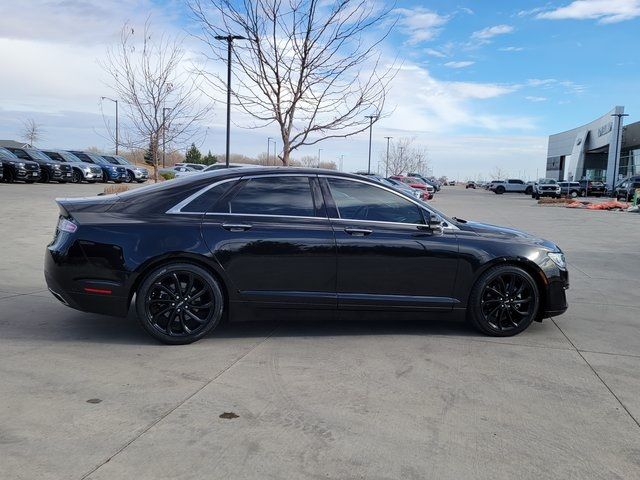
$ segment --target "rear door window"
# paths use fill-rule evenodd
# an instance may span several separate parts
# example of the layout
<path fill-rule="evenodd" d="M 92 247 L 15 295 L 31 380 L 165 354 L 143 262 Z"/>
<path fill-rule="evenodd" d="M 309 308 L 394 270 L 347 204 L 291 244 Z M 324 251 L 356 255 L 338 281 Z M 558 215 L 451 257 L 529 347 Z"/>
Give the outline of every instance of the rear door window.
<path fill-rule="evenodd" d="M 253 178 L 244 181 L 237 192 L 231 197 L 218 204 L 216 211 L 223 213 L 250 215 L 312 217 L 316 216 L 316 207 L 309 177 L 305 176 L 270 176 Z"/>

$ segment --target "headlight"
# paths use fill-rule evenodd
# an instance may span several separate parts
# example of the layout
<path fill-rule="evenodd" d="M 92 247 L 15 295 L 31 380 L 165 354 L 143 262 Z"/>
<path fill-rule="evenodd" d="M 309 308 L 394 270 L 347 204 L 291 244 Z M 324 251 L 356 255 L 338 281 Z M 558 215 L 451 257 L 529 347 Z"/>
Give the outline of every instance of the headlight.
<path fill-rule="evenodd" d="M 60 165 L 58 164 L 47 164 L 51 167 L 55 169 L 60 169 Z"/>
<path fill-rule="evenodd" d="M 25 163 L 19 162 L 9 162 L 15 167 L 20 169 L 25 167 Z"/>
<path fill-rule="evenodd" d="M 558 267 L 562 269 L 566 269 L 566 262 L 564 254 L 559 252 L 548 252 L 547 255 Z"/>

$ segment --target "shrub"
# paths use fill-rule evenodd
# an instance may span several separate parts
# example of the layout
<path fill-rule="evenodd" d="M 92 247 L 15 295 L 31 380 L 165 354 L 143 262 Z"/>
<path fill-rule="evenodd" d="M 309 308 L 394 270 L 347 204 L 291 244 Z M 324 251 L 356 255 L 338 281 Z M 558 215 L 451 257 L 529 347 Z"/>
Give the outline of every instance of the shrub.
<path fill-rule="evenodd" d="M 165 180 L 170 180 L 175 178 L 175 173 L 171 172 L 160 172 L 159 175 Z"/>

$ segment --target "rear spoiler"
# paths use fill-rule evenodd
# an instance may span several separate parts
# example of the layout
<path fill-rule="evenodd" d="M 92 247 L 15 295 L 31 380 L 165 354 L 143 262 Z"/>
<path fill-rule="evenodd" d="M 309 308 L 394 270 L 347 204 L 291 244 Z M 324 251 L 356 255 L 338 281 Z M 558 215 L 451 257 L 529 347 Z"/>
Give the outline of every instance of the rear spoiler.
<path fill-rule="evenodd" d="M 71 216 L 75 213 L 88 212 L 92 212 L 97 213 L 106 212 L 120 199 L 115 195 L 106 195 L 102 196 L 73 198 L 58 198 L 54 200 L 59 206 L 61 216 Z"/>

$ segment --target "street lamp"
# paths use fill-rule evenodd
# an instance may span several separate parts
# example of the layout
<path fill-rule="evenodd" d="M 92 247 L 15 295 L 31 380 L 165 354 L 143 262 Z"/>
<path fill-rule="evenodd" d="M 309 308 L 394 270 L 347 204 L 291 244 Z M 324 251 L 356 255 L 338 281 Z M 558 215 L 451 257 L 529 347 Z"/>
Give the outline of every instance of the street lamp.
<path fill-rule="evenodd" d="M 368 169 L 367 171 L 369 175 L 371 172 L 371 156 L 372 134 L 372 126 L 374 119 L 378 120 L 378 116 L 374 115 L 364 116 L 369 119 L 369 139 L 368 160 Z"/>
<path fill-rule="evenodd" d="M 622 124 L 622 118 L 630 115 L 623 113 L 615 113 L 610 116 L 617 117 L 618 121 L 616 131 L 616 141 L 614 153 L 614 162 L 613 177 L 611 187 L 611 192 L 613 192 L 616 184 L 617 178 L 618 162 L 619 156 L 618 152 L 619 146 L 620 132 Z"/>
<path fill-rule="evenodd" d="M 388 140 L 387 141 L 386 161 L 385 168 L 385 177 L 388 177 L 388 173 L 389 157 L 389 150 L 390 140 L 394 137 L 386 136 L 388 137 L 383 137 Z"/>
<path fill-rule="evenodd" d="M 318 151 L 318 167 L 321 161 L 321 151 L 324 149 L 319 148 Z"/>
<path fill-rule="evenodd" d="M 269 165 L 270 149 L 270 143 L 273 139 L 272 137 L 268 137 L 267 142 L 267 166 Z"/>
<path fill-rule="evenodd" d="M 342 173 L 343 169 L 343 166 L 344 154 L 340 155 L 339 165 L 339 169 Z"/>
<path fill-rule="evenodd" d="M 118 101 L 117 99 L 113 99 L 105 96 L 101 96 L 101 100 L 107 100 L 111 101 L 115 103 L 115 119 L 116 117 L 115 124 L 115 154 L 118 155 L 119 153 L 119 134 L 118 129 L 119 131 L 118 124 Z"/>
<path fill-rule="evenodd" d="M 226 159 L 225 161 L 227 169 L 229 167 L 230 147 L 230 119 L 231 97 L 231 68 L 232 46 L 234 40 L 246 40 L 246 37 L 235 35 L 229 35 L 224 36 L 220 35 L 214 37 L 217 40 L 227 41 L 228 53 L 227 90 L 227 107 L 226 130 Z"/>

